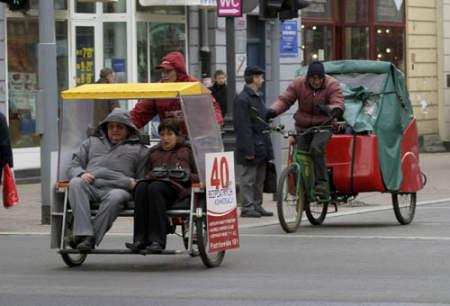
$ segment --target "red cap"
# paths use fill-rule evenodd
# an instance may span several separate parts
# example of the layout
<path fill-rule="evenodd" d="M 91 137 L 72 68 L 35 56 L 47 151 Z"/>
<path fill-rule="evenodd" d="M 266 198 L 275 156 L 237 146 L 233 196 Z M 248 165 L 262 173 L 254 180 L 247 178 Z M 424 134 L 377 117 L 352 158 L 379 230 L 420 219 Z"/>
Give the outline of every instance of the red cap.
<path fill-rule="evenodd" d="M 162 59 L 159 65 L 157 66 L 156 67 L 157 70 L 166 69 L 171 69 L 169 70 L 176 69 L 175 65 L 166 59 Z"/>

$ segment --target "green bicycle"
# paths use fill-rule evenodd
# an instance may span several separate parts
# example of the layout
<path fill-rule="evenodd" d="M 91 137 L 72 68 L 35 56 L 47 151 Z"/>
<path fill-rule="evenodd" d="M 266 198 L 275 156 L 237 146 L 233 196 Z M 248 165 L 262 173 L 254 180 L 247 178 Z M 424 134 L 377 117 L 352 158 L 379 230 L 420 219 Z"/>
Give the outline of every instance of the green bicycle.
<path fill-rule="evenodd" d="M 328 205 L 330 201 L 329 190 L 329 185 L 325 194 L 320 197 L 316 196 L 314 188 L 315 187 L 314 164 L 309 153 L 298 149 L 296 145 L 291 145 L 289 148 L 288 166 L 282 172 L 280 176 L 277 188 L 277 209 L 279 221 L 284 231 L 288 233 L 295 232 L 298 228 L 301 222 L 303 210 L 311 224 L 316 225 L 322 224 L 325 219 L 328 209 Z M 297 136 L 318 133 L 327 130 L 329 130 L 330 126 L 320 126 L 318 127 L 312 127 L 302 132 L 296 131 L 290 131 L 284 134 L 285 138 L 292 136 Z"/>

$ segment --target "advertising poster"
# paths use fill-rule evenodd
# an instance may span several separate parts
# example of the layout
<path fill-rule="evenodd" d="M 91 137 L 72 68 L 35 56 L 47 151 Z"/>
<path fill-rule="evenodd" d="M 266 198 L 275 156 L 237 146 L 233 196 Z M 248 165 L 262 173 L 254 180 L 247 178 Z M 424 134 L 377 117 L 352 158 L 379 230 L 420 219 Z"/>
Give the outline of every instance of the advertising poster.
<path fill-rule="evenodd" d="M 236 191 L 235 187 L 236 183 L 235 179 L 234 160 L 233 152 L 222 152 L 218 153 L 209 153 L 205 155 L 206 171 L 207 218 L 208 242 L 208 248 L 209 252 L 214 252 L 239 247 L 239 237 L 237 212 Z"/>

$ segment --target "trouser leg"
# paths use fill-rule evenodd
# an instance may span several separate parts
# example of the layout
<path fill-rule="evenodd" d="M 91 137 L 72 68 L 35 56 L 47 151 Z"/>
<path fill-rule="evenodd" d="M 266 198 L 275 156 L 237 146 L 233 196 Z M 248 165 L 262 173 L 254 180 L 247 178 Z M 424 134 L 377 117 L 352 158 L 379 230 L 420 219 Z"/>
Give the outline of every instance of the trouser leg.
<path fill-rule="evenodd" d="M 315 181 L 316 185 L 320 185 L 325 186 L 328 182 L 328 177 L 326 163 L 326 158 L 325 149 L 328 142 L 332 135 L 331 131 L 323 131 L 315 134 L 312 140 L 310 148 L 311 153 L 314 164 L 315 174 Z"/>
<path fill-rule="evenodd" d="M 97 213 L 93 220 L 93 224 L 95 239 L 97 246 L 101 241 L 105 234 L 110 228 L 115 220 L 123 209 L 125 203 L 131 199 L 130 193 L 122 189 L 113 189 L 106 194 L 106 195 L 102 197 L 100 205 Z"/>
<path fill-rule="evenodd" d="M 153 242 L 158 242 L 165 247 L 166 242 L 167 228 L 168 222 L 166 212 L 169 207 L 174 203 L 178 196 L 176 190 L 169 185 L 168 183 L 156 181 L 149 184 L 148 188 L 148 192 L 151 196 L 149 211 L 150 212 L 149 219 L 149 240 Z"/>
<path fill-rule="evenodd" d="M 266 170 L 266 164 L 267 163 L 263 162 L 262 163 L 258 163 L 255 168 L 256 168 L 255 179 L 254 193 L 255 207 L 262 207 L 263 201 L 263 193 L 264 185 Z"/>
<path fill-rule="evenodd" d="M 90 202 L 99 200 L 94 188 L 87 182 L 78 177 L 71 179 L 69 186 L 69 199 L 70 205 L 72 209 L 74 219 L 73 226 L 73 236 L 92 236 L 94 233 L 91 220 L 91 215 Z"/>
<path fill-rule="evenodd" d="M 257 172 L 256 165 L 242 165 L 241 169 L 240 182 L 240 198 L 241 206 L 243 211 L 248 210 L 255 210 L 255 204 L 256 174 Z"/>
<path fill-rule="evenodd" d="M 135 191 L 135 199 L 134 222 L 134 233 L 133 238 L 134 242 L 142 242 L 146 244 L 149 242 L 148 234 L 149 220 L 149 203 L 151 195 L 148 192 L 148 188 L 149 182 L 144 181 L 137 184 Z"/>

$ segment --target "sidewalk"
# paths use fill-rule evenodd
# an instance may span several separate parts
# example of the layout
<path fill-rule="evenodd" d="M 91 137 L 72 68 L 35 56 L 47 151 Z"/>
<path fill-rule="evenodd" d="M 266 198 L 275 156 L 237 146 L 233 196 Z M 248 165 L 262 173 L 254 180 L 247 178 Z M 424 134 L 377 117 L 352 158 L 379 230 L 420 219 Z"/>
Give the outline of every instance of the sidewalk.
<path fill-rule="evenodd" d="M 41 225 L 41 217 L 40 184 L 27 184 L 18 186 L 20 202 L 18 206 L 8 209 L 0 208 L 0 234 L 27 233 L 49 233 L 49 225 Z M 450 153 L 428 153 L 420 155 L 421 161 L 421 168 L 428 178 L 428 182 L 425 188 L 418 193 L 417 201 L 420 202 L 437 200 L 450 198 L 450 185 L 448 181 L 450 174 Z M 354 201 L 348 204 L 339 206 L 339 212 L 363 210 L 386 206 L 391 208 L 391 201 L 390 194 L 372 193 L 363 193 Z M 252 218 L 240 218 L 239 222 L 241 227 L 245 227 L 261 225 L 278 222 L 276 214 L 274 217 Z M 110 232 L 115 233 L 132 233 L 132 218 L 118 218 Z M 265 195 L 264 207 L 269 210 L 276 212 L 275 202 L 272 201 L 272 195 Z"/>

